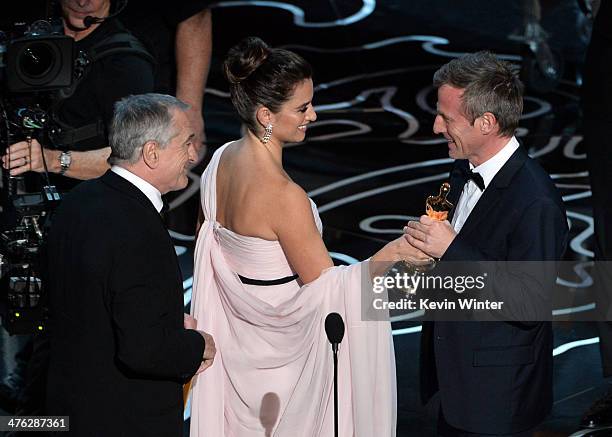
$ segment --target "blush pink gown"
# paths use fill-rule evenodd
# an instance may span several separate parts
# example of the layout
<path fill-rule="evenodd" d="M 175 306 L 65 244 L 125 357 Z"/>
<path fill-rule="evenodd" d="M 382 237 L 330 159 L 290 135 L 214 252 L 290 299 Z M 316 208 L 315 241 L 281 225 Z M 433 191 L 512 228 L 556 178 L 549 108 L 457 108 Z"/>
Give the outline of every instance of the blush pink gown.
<path fill-rule="evenodd" d="M 329 312 L 341 313 L 347 328 L 339 350 L 339 435 L 343 437 L 395 437 L 396 417 L 396 386 L 394 352 L 389 322 L 365 322 L 361 320 L 361 285 L 369 275 L 367 262 L 327 269 L 318 279 L 302 287 L 295 281 L 280 285 L 266 286 L 243 284 L 237 275 L 260 280 L 270 280 L 294 275 L 279 243 L 238 234 L 221 226 L 216 220 L 216 174 L 220 158 L 228 143 L 215 153 L 201 180 L 201 202 L 206 219 L 198 235 L 195 252 L 194 282 L 191 309 L 192 314 L 198 321 L 198 328 L 211 334 L 215 339 L 217 354 L 212 366 L 192 381 L 190 437 L 252 437 L 256 436 L 297 437 L 333 436 L 333 362 L 331 348 L 324 331 L 324 321 Z M 314 217 L 320 232 L 321 224 L 316 207 L 311 200 Z"/>

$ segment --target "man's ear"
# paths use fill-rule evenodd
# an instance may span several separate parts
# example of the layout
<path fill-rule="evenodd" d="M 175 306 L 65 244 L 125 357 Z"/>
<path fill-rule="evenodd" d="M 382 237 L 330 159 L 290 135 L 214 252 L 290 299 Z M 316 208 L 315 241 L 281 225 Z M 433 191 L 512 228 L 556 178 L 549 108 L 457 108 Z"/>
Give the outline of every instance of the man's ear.
<path fill-rule="evenodd" d="M 479 126 L 480 130 L 483 135 L 487 135 L 492 134 L 496 132 L 498 127 L 498 122 L 496 117 L 493 113 L 489 112 L 485 112 L 481 117 L 479 117 L 480 121 Z"/>
<path fill-rule="evenodd" d="M 144 163 L 150 168 L 153 169 L 157 168 L 159 164 L 159 147 L 157 142 L 153 141 L 147 141 L 142 148 L 142 154 Z"/>

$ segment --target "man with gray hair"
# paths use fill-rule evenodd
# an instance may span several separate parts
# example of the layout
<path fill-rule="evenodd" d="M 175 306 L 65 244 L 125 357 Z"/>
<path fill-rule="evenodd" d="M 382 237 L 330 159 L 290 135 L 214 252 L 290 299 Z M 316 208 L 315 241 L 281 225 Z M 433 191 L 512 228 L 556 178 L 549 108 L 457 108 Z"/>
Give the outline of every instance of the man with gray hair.
<path fill-rule="evenodd" d="M 124 98 L 116 104 L 110 132 L 111 169 L 100 178 L 82 183 L 67 196 L 57 211 L 48 240 L 48 285 L 50 304 L 51 357 L 48 379 L 47 414 L 70 416 L 70 436 L 181 436 L 183 417 L 182 383 L 211 365 L 215 354 L 215 345 L 211 336 L 196 329 L 196 321 L 183 313 L 183 294 L 181 276 L 173 245 L 160 215 L 163 194 L 186 187 L 188 166 L 197 158 L 193 143 L 194 133 L 186 114 L 187 105 L 173 97 L 159 94 L 146 94 Z"/>
<path fill-rule="evenodd" d="M 449 156 L 456 160 L 450 179 L 451 190 L 447 199 L 456 206 L 448 221 L 435 221 L 427 216 L 407 225 L 408 242 L 433 257 L 446 261 L 559 261 L 565 247 L 568 230 L 563 202 L 548 174 L 523 150 L 514 136 L 522 111 L 522 86 L 511 66 L 485 51 L 456 58 L 440 68 L 433 77 L 438 97 L 434 131 L 447 139 Z M 482 435 L 531 436 L 533 430 L 549 412 L 552 404 L 552 332 L 550 322 L 486 321 L 456 322 L 437 321 L 423 323 L 421 349 L 421 393 L 423 401 L 429 401 L 437 391 L 441 404 L 438 420 L 438 435 L 443 436 L 475 436 Z M 557 272 L 545 270 L 535 282 L 516 268 L 494 274 L 492 287 L 506 299 L 530 311 L 554 286 Z"/>

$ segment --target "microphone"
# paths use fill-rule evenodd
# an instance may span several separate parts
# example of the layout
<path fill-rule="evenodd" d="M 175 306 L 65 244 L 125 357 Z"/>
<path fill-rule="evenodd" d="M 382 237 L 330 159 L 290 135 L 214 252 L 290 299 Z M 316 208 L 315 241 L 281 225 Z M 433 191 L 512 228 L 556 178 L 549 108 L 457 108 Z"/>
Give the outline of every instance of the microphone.
<path fill-rule="evenodd" d="M 335 354 L 337 351 L 338 345 L 342 340 L 344 335 L 345 327 L 344 323 L 341 316 L 337 312 L 333 312 L 328 314 L 325 320 L 325 329 L 328 340 L 332 344 L 332 348 Z"/>
<path fill-rule="evenodd" d="M 86 16 L 83 20 L 83 26 L 82 30 L 85 30 L 92 26 L 92 25 L 101 23 L 108 19 L 110 19 L 120 14 L 126 7 L 128 3 L 128 0 L 123 0 L 115 12 L 111 14 L 106 17 L 102 17 Z"/>
<path fill-rule="evenodd" d="M 334 433 L 335 437 L 338 437 L 338 359 L 337 355 L 338 349 L 338 344 L 342 341 L 344 334 L 345 326 L 341 316 L 335 312 L 327 314 L 325 321 L 325 329 L 327 337 L 332 346 L 334 374 Z"/>
<path fill-rule="evenodd" d="M 87 29 L 93 25 L 96 24 L 103 22 L 106 18 L 102 18 L 90 16 L 88 14 L 83 20 L 84 29 Z"/>

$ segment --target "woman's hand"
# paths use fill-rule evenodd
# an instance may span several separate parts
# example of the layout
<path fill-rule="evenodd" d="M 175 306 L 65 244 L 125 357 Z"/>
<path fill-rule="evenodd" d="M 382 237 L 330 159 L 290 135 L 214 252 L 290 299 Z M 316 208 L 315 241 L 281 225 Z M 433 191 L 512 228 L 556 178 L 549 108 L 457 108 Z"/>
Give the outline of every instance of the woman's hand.
<path fill-rule="evenodd" d="M 390 242 L 370 258 L 370 271 L 372 277 L 382 275 L 398 261 L 406 261 L 415 264 L 426 264 L 432 262 L 432 258 L 428 255 L 410 244 L 406 235 L 404 235 Z"/>

